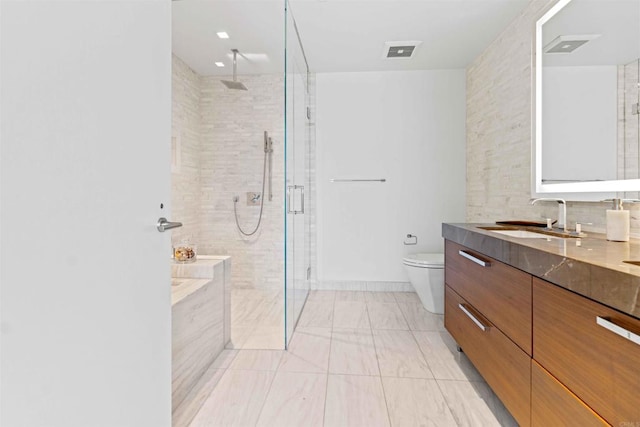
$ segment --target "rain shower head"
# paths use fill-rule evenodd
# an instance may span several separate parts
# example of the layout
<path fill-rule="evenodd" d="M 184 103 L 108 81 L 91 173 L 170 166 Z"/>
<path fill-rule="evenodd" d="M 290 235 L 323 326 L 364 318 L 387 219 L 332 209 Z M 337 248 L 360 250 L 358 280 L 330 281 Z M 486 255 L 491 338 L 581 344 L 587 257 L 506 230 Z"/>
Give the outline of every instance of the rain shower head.
<path fill-rule="evenodd" d="M 247 87 L 242 83 L 237 81 L 237 59 L 238 49 L 232 49 L 233 55 L 233 81 L 223 80 L 220 81 L 229 89 L 236 90 L 243 90 L 248 91 Z"/>
<path fill-rule="evenodd" d="M 221 81 L 228 89 L 239 90 L 243 90 L 247 91 L 248 90 L 244 84 L 240 82 L 236 81 L 221 80 Z"/>

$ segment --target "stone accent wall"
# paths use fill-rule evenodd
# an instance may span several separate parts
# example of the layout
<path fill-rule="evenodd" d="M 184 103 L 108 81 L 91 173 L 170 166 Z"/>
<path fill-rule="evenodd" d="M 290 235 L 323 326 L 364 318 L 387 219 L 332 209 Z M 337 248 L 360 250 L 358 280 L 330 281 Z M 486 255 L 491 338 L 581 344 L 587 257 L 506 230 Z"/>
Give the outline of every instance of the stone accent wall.
<path fill-rule="evenodd" d="M 284 284 L 284 82 L 282 75 L 238 76 L 247 87 L 249 91 L 229 90 L 219 80 L 232 77 L 201 77 L 200 109 L 201 117 L 201 147 L 200 151 L 201 175 L 200 210 L 201 216 L 198 244 L 202 253 L 217 255 L 229 255 L 233 258 L 232 281 L 233 287 L 282 289 Z M 245 231 L 252 231 L 258 220 L 260 207 L 246 205 L 246 192 L 262 192 L 262 184 L 264 153 L 264 130 L 273 138 L 273 200 L 269 201 L 266 193 L 261 227 L 254 236 L 246 237 L 240 234 L 235 224 L 233 196 L 238 196 L 238 220 Z M 264 191 L 268 194 L 268 183 Z"/>
<path fill-rule="evenodd" d="M 171 188 L 171 213 L 169 219 L 173 221 L 179 221 L 183 223 L 183 227 L 172 231 L 172 243 L 177 244 L 185 238 L 199 244 L 200 218 L 200 129 L 201 125 L 200 108 L 200 78 L 191 68 L 175 55 L 172 55 L 172 136 L 174 140 L 171 144 L 179 144 L 174 148 L 179 151 L 172 153 L 172 163 Z"/>
<path fill-rule="evenodd" d="M 634 105 L 640 102 L 640 58 L 628 64 L 619 67 L 619 113 L 620 117 L 619 122 L 619 141 L 622 140 L 622 156 L 624 160 L 620 166 L 619 175 L 621 179 L 636 179 L 640 178 L 640 114 L 634 114 Z M 639 192 L 629 192 L 624 195 L 628 198 L 639 198 Z"/>
<path fill-rule="evenodd" d="M 172 183 L 171 218 L 183 222 L 184 226 L 174 231 L 172 237 L 174 245 L 186 238 L 197 245 L 199 254 L 218 255 L 229 255 L 233 258 L 232 281 L 234 287 L 274 289 L 284 289 L 284 81 L 282 75 L 242 76 L 237 77 L 250 89 L 246 91 L 229 90 L 219 81 L 232 76 L 201 77 L 180 59 L 173 55 L 173 134 L 180 140 L 178 162 L 172 169 Z M 261 192 L 264 154 L 263 146 L 265 129 L 273 139 L 273 201 L 265 200 L 261 227 L 254 236 L 244 237 L 237 231 L 233 209 L 233 196 L 239 196 L 238 215 L 241 226 L 246 230 L 253 230 L 258 220 L 259 206 L 246 206 L 246 192 Z"/>
<path fill-rule="evenodd" d="M 467 68 L 467 222 L 492 222 L 496 220 L 543 218 L 548 217 L 557 218 L 557 208 L 552 204 L 530 205 L 532 98 L 532 54 L 534 46 L 535 23 L 557 0 L 531 0 L 527 7 L 510 24 Z M 590 231 L 604 232 L 606 226 L 605 211 L 611 204 L 597 203 L 568 202 L 567 221 L 572 227 L 576 221 L 594 224 L 583 228 Z M 640 211 L 632 206 L 632 232 L 640 232 Z"/>

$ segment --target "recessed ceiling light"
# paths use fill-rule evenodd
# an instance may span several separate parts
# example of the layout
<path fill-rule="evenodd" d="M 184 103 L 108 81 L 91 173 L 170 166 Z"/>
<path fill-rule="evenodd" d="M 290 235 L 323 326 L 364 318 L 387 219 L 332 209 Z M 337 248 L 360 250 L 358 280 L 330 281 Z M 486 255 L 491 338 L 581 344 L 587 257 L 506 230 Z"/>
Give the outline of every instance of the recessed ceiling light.
<path fill-rule="evenodd" d="M 221 39 L 228 39 L 229 37 L 229 35 L 225 32 L 217 32 L 217 36 Z"/>
<path fill-rule="evenodd" d="M 223 62 L 215 62 L 215 65 L 218 67 L 223 67 L 225 66 Z"/>

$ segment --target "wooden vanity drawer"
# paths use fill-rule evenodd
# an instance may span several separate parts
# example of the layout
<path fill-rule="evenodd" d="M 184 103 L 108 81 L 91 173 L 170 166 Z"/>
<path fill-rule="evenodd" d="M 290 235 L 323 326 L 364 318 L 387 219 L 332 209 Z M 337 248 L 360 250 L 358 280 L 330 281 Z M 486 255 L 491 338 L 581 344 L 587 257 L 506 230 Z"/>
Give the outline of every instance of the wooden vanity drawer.
<path fill-rule="evenodd" d="M 640 422 L 640 340 L 636 343 L 613 332 L 603 326 L 615 327 L 610 322 L 634 333 L 640 337 L 640 320 L 634 318 L 544 281 L 535 278 L 533 282 L 533 327 L 534 359 L 577 396 L 608 422 L 614 425 Z"/>
<path fill-rule="evenodd" d="M 530 424 L 530 366 L 531 360 L 529 356 L 510 340 L 497 328 L 486 319 L 469 303 L 448 286 L 445 286 L 445 326 L 487 382 L 521 426 L 526 426 Z M 479 324 L 475 323 L 473 317 L 477 320 Z M 486 329 L 481 329 L 480 325 Z"/>
<path fill-rule="evenodd" d="M 536 362 L 532 360 L 532 387 L 531 398 L 532 402 L 531 417 L 531 425 L 540 427 L 557 426 L 568 426 L 595 427 L 610 426 L 606 422 L 587 406 Z"/>
<path fill-rule="evenodd" d="M 530 275 L 510 266 L 450 241 L 445 241 L 445 282 L 453 289 L 481 312 L 489 320 L 528 354 L 532 355 L 532 347 L 531 322 L 532 318 L 531 279 Z"/>

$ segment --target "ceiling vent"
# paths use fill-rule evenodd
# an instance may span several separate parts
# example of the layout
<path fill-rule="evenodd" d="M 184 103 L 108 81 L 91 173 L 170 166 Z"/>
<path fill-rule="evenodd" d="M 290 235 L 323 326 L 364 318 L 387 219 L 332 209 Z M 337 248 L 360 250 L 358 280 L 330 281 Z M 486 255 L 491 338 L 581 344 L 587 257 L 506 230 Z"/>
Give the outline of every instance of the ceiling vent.
<path fill-rule="evenodd" d="M 385 42 L 385 46 L 382 57 L 386 59 L 411 59 L 414 55 L 417 48 L 422 42 L 420 41 L 395 41 L 391 42 Z"/>
<path fill-rule="evenodd" d="M 571 53 L 586 43 L 599 37 L 599 34 L 595 34 L 591 35 L 562 35 L 557 37 L 545 46 L 544 49 L 544 53 L 558 53 L 562 54 Z"/>

